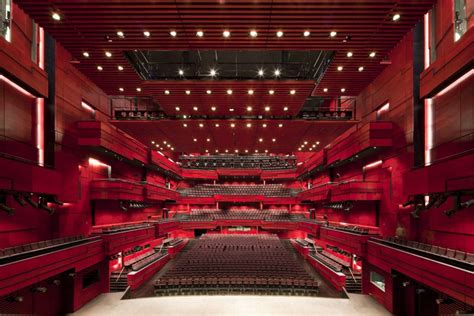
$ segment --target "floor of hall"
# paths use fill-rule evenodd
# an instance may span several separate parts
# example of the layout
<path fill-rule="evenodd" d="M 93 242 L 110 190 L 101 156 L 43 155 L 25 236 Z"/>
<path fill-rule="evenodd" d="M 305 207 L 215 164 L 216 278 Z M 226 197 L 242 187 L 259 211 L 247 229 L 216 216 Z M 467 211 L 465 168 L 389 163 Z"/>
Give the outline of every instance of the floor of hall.
<path fill-rule="evenodd" d="M 319 315 L 336 316 L 340 315 L 361 316 L 378 316 L 391 315 L 386 309 L 369 296 L 360 294 L 349 294 L 349 299 L 313 297 L 279 296 L 233 296 L 229 295 L 223 296 L 184 296 L 162 297 L 151 297 L 129 300 L 121 300 L 122 293 L 107 293 L 99 296 L 72 315 L 83 316 L 108 315 L 120 316 L 124 315 L 131 316 L 164 315 L 168 316 L 181 315 L 191 316 L 228 315 L 236 316 L 265 315 L 287 315 L 310 316 Z"/>

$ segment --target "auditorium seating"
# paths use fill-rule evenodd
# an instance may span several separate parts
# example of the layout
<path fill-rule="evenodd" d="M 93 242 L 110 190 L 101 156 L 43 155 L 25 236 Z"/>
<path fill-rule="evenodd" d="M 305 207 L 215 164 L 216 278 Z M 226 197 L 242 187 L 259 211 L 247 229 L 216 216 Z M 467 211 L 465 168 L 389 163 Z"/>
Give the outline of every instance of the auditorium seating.
<path fill-rule="evenodd" d="M 183 221 L 202 221 L 225 220 L 254 220 L 277 221 L 296 221 L 304 218 L 304 216 L 300 214 L 291 214 L 285 209 L 269 209 L 265 210 L 253 209 L 247 209 L 243 210 L 237 209 L 224 210 L 216 209 L 194 209 L 188 214 L 180 214 L 175 217 L 176 218 Z"/>
<path fill-rule="evenodd" d="M 333 270 L 337 272 L 341 272 L 343 268 L 343 266 L 339 263 L 328 257 L 322 253 L 321 253 L 317 251 L 315 252 L 310 254 L 311 257 L 322 263 Z"/>
<path fill-rule="evenodd" d="M 194 156 L 184 155 L 180 157 L 180 163 L 183 168 L 194 169 L 204 169 L 208 170 L 229 168 L 238 169 L 256 169 L 271 170 L 292 169 L 296 168 L 296 156 L 279 156 L 257 155 L 244 156 L 232 155 L 216 155 Z"/>
<path fill-rule="evenodd" d="M 381 242 L 385 244 L 413 252 L 417 254 L 457 266 L 471 268 L 469 269 L 474 269 L 474 253 L 467 252 L 423 243 L 415 241 L 412 241 L 396 237 L 388 237 L 385 239 L 372 238 L 371 241 Z"/>
<path fill-rule="evenodd" d="M 317 295 L 319 283 L 312 279 L 286 248 L 276 235 L 204 235 L 199 239 L 193 242 L 189 250 L 183 253 L 174 265 L 155 282 L 156 295 L 219 293 L 247 293 L 309 295 Z"/>
<path fill-rule="evenodd" d="M 9 262 L 23 259 L 31 257 L 75 245 L 95 239 L 96 238 L 87 238 L 82 235 L 77 236 L 64 237 L 58 239 L 48 240 L 26 244 L 16 246 L 2 249 L 0 249 L 0 262 Z"/>
<path fill-rule="evenodd" d="M 197 185 L 191 188 L 186 188 L 178 190 L 182 195 L 190 197 L 207 197 L 217 195 L 238 195 L 242 196 L 255 195 L 285 197 L 295 196 L 300 190 L 285 187 L 280 184 L 269 184 L 265 185 L 261 184 L 251 185 L 218 185 L 204 184 L 202 185 Z"/>

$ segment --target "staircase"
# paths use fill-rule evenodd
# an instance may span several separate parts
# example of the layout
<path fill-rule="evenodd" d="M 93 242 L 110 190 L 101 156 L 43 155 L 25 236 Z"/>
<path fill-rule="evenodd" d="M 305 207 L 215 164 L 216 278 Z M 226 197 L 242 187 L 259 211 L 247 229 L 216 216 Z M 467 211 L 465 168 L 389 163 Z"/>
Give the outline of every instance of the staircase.
<path fill-rule="evenodd" d="M 345 287 L 347 292 L 352 293 L 362 293 L 362 278 L 361 274 L 353 274 L 347 269 L 345 269 L 344 273 L 346 276 L 346 280 Z"/>
<path fill-rule="evenodd" d="M 109 287 L 110 285 L 110 292 L 121 292 L 125 291 L 128 286 L 127 277 L 127 272 L 126 270 L 121 273 L 119 271 L 117 272 L 112 272 L 110 276 Z"/>

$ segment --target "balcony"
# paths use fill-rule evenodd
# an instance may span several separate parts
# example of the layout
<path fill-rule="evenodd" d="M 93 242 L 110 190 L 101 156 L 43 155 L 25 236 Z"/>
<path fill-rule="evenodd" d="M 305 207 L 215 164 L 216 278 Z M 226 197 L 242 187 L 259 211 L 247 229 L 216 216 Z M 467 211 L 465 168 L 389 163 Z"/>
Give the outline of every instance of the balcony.
<path fill-rule="evenodd" d="M 357 227 L 358 229 L 353 228 L 349 225 L 340 226 L 320 226 L 320 239 L 325 240 L 347 251 L 355 254 L 359 256 L 365 256 L 367 252 L 367 242 L 371 236 L 372 237 L 378 233 L 378 229 L 373 227 L 369 228 Z"/>
<path fill-rule="evenodd" d="M 335 183 L 331 186 L 331 196 L 330 198 L 332 202 L 349 201 L 373 201 L 380 200 L 382 196 L 382 186 L 380 182 L 370 181 L 359 181 L 351 181 Z"/>
<path fill-rule="evenodd" d="M 315 186 L 310 189 L 300 192 L 299 196 L 298 196 L 300 200 L 316 202 L 323 201 L 328 201 L 330 197 L 331 187 L 335 184 L 331 182 L 329 182 L 316 186 Z"/>
<path fill-rule="evenodd" d="M 327 156 L 327 152 L 326 149 L 322 149 L 313 155 L 299 166 L 298 171 L 300 175 L 299 178 L 302 179 L 306 178 L 316 173 L 325 169 L 326 165 Z"/>
<path fill-rule="evenodd" d="M 155 166 L 159 169 L 160 172 L 171 175 L 175 178 L 181 179 L 181 169 L 176 163 L 165 156 L 153 150 L 150 150 L 149 155 L 149 163 L 152 167 Z"/>
<path fill-rule="evenodd" d="M 94 180 L 90 182 L 90 189 L 91 199 L 96 200 L 121 200 L 140 201 L 144 201 L 144 186 L 140 183 L 126 180 L 110 178 L 108 179 L 102 179 Z"/>
<path fill-rule="evenodd" d="M 179 194 L 177 191 L 166 188 L 152 183 L 144 182 L 145 190 L 145 199 L 149 201 L 162 201 L 171 200 L 173 201 L 178 199 L 179 198 Z"/>
<path fill-rule="evenodd" d="M 93 227 L 94 234 L 100 234 L 100 235 L 104 242 L 104 250 L 107 255 L 114 255 L 128 248 L 132 248 L 141 244 L 147 241 L 155 239 L 155 229 L 154 225 L 146 223 L 128 223 L 126 224 L 102 225 Z"/>

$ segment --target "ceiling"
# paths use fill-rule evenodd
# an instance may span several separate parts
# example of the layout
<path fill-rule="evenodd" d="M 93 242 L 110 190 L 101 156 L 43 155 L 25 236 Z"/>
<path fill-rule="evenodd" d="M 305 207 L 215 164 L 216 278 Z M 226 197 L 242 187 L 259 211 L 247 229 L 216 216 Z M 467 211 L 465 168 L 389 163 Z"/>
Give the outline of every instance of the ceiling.
<path fill-rule="evenodd" d="M 240 153 L 253 150 L 287 153 L 298 149 L 305 138 L 308 142 L 319 141 L 322 146 L 354 124 L 354 121 L 333 122 L 293 120 L 309 96 L 356 96 L 386 67 L 380 62 L 386 59 L 391 50 L 432 6 L 435 0 L 254 0 L 177 0 L 173 1 L 75 0 L 14 0 L 17 4 L 58 41 L 71 52 L 76 66 L 109 95 L 153 97 L 168 116 L 197 112 L 208 118 L 200 128 L 198 120 L 187 121 L 181 117 L 173 120 L 141 121 L 114 121 L 116 125 L 146 143 L 168 140 L 176 151 L 197 152 L 238 149 Z M 209 78 L 194 76 L 191 80 L 185 76 L 169 77 L 175 66 L 179 71 L 183 51 L 219 51 L 219 60 L 226 60 L 226 51 L 247 51 L 264 56 L 266 51 L 298 51 L 331 52 L 331 57 L 325 59 L 324 67 L 313 78 L 276 76 L 271 72 L 283 62 L 256 62 L 255 69 L 263 64 L 266 68 L 264 76 L 249 80 L 248 70 L 254 66 L 248 65 L 234 79 L 229 75 L 219 79 L 219 74 Z M 144 52 L 159 65 L 161 59 L 169 60 L 166 72 L 145 78 L 130 61 L 130 53 L 137 55 Z M 213 115 L 227 116 L 230 108 L 235 109 L 233 115 L 244 116 L 250 113 L 274 119 L 268 121 L 268 129 L 257 128 L 263 121 L 257 118 L 250 122 L 240 120 L 236 128 L 214 128 Z M 176 60 L 169 56 L 165 58 L 162 51 L 176 52 Z M 194 64 L 194 74 L 203 74 Z M 230 125 L 230 120 L 221 120 L 221 125 Z M 53 13 L 59 14 L 60 20 L 52 19 Z M 255 90 L 253 95 L 248 94 L 248 89 Z M 394 22 L 393 17 L 398 14 L 400 18 Z M 265 140 L 261 143 L 257 140 L 261 137 Z M 172 79 L 156 81 L 151 79 Z M 152 51 L 161 51 L 153 55 Z"/>

